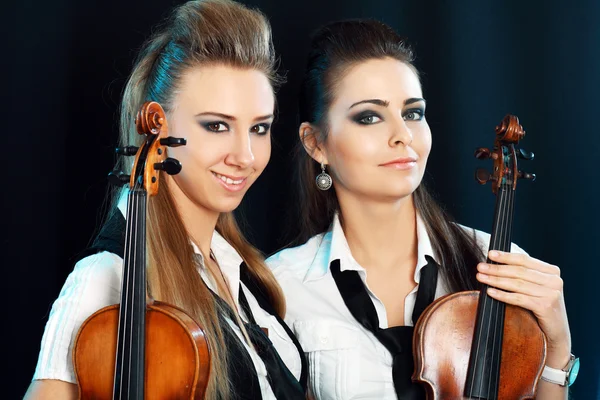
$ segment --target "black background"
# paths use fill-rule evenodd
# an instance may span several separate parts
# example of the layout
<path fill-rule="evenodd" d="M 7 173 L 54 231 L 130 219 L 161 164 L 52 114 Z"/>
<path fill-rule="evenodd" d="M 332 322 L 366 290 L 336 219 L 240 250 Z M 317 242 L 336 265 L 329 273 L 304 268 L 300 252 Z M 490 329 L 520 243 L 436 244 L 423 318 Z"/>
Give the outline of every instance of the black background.
<path fill-rule="evenodd" d="M 597 170 L 600 61 L 600 1 L 582 0 L 570 3 L 547 1 L 410 1 L 400 0 L 296 1 L 258 0 L 244 2 L 262 9 L 272 22 L 275 44 L 289 82 L 279 92 L 279 116 L 274 128 L 273 156 L 267 170 L 250 191 L 241 208 L 249 223 L 245 228 L 252 242 L 268 255 L 286 243 L 280 232 L 296 232 L 283 216 L 299 205 L 293 194 L 291 154 L 297 139 L 296 98 L 311 31 L 329 20 L 371 16 L 392 25 L 414 45 L 428 105 L 428 119 L 433 135 L 433 148 L 426 178 L 443 204 L 463 224 L 490 232 L 494 199 L 489 187 L 480 187 L 473 179 L 474 168 L 491 165 L 473 159 L 474 148 L 493 145 L 495 127 L 507 112 L 518 116 L 527 134 L 520 146 L 537 154 L 534 162 L 522 163 L 523 169 L 538 174 L 537 182 L 522 182 L 517 193 L 514 241 L 533 256 L 560 266 L 565 283 L 565 295 L 573 341 L 573 351 L 581 357 L 581 373 L 572 390 L 574 399 L 599 399 L 600 353 L 597 328 L 598 246 Z M 4 7 L 2 26 L 7 43 L 2 52 L 3 169 L 1 245 L 5 285 L 8 289 L 2 331 L 4 347 L 2 354 L 9 372 L 3 388 L 3 398 L 21 398 L 35 369 L 41 336 L 52 303 L 73 266 L 73 256 L 87 245 L 103 215 L 108 174 L 115 160 L 112 151 L 117 135 L 117 106 L 136 51 L 156 23 L 166 16 L 176 1 L 56 0 L 14 2 Z"/>

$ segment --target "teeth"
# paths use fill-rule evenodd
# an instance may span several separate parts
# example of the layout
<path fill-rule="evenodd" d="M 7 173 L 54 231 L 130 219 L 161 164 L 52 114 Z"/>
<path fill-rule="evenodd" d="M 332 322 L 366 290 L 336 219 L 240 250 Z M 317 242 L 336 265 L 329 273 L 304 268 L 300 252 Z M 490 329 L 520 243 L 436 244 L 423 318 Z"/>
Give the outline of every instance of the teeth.
<path fill-rule="evenodd" d="M 216 173 L 214 173 L 216 177 L 220 179 L 224 182 L 231 185 L 231 184 L 238 185 L 242 183 L 243 181 L 243 179 L 237 180 L 232 180 L 232 179 Z"/>

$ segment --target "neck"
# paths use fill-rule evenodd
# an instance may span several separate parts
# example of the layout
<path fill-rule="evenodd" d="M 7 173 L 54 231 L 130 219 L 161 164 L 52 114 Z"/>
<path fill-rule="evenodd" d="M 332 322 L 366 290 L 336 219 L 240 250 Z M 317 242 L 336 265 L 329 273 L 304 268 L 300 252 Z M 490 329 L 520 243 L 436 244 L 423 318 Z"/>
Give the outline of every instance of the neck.
<path fill-rule="evenodd" d="M 415 268 L 417 261 L 417 248 L 416 211 L 412 196 L 409 196 L 393 203 L 384 203 L 355 198 L 340 198 L 340 218 L 345 235 L 353 257 L 364 269 L 394 269 L 401 265 Z"/>
<path fill-rule="evenodd" d="M 199 248 L 205 258 L 209 257 L 211 245 L 212 237 L 219 217 L 219 213 L 208 209 L 190 199 L 178 186 L 170 176 L 168 182 L 169 188 L 174 200 L 187 232 L 193 241 Z"/>

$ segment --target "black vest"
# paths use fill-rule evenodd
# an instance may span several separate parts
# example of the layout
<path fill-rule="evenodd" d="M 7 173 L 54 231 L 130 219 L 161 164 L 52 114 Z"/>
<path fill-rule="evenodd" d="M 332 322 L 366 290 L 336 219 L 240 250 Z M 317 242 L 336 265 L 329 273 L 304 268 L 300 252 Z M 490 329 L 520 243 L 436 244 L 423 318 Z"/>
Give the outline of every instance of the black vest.
<path fill-rule="evenodd" d="M 275 395 L 278 400 L 304 400 L 307 383 L 307 362 L 303 351 L 299 343 L 287 325 L 276 313 L 265 295 L 265 291 L 249 272 L 246 264 L 242 263 L 240 267 L 240 279 L 253 295 L 262 309 L 275 317 L 296 346 L 303 367 L 299 383 L 280 358 L 272 343 L 256 323 L 240 284 L 239 297 L 240 304 L 250 322 L 245 324 L 246 329 L 255 349 L 265 364 L 268 380 Z M 236 334 L 227 323 L 225 315 L 219 315 L 220 324 L 226 345 L 224 351 L 228 351 L 228 370 L 233 392 L 232 400 L 253 400 L 262 399 L 257 373 L 251 358 Z M 106 223 L 90 247 L 79 254 L 78 259 L 103 251 L 111 252 L 123 258 L 125 238 L 125 220 L 122 214 L 118 209 L 114 209 Z M 229 317 L 234 321 L 233 312 L 226 303 L 213 293 L 215 299 L 227 312 Z"/>

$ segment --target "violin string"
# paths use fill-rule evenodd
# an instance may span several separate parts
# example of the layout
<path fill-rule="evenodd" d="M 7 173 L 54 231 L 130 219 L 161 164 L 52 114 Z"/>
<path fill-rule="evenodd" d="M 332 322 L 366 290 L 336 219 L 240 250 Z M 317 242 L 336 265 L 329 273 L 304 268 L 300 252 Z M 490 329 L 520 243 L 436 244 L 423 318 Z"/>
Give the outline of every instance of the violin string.
<path fill-rule="evenodd" d="M 136 336 L 137 340 L 135 342 L 137 346 L 136 358 L 137 362 L 135 363 L 137 379 L 135 385 L 135 389 L 136 397 L 143 400 L 143 396 L 145 363 L 145 324 L 146 302 L 146 286 L 145 282 L 146 258 L 145 240 L 146 238 L 146 205 L 147 198 L 145 190 L 142 190 L 138 196 L 139 204 L 138 212 L 140 219 L 140 223 L 137 230 L 140 234 L 138 248 L 144 250 L 139 252 L 139 258 L 136 269 L 138 275 L 134 282 L 137 287 L 136 301 L 136 308 L 138 315 L 138 320 L 135 325 L 137 329 Z"/>
<path fill-rule="evenodd" d="M 132 290 L 131 313 L 131 319 L 132 325 L 130 329 L 131 340 L 130 341 L 130 346 L 132 346 L 134 342 L 134 334 L 136 333 L 133 329 L 139 325 L 139 320 L 134 320 L 134 316 L 138 310 L 136 310 L 137 304 L 136 300 L 140 300 L 137 294 L 138 275 L 139 273 L 138 269 L 140 268 L 139 264 L 141 260 L 137 259 L 138 255 L 138 251 L 136 251 L 134 257 L 132 280 Z M 140 212 L 141 196 L 139 191 L 136 191 L 136 210 L 135 208 L 136 215 L 135 224 L 136 228 L 135 232 L 136 236 L 136 248 L 141 249 L 140 243 L 141 237 L 137 237 L 141 233 L 139 224 Z M 138 371 L 140 367 L 139 358 L 138 359 L 139 352 L 135 352 L 135 357 L 130 357 L 130 363 L 132 363 L 136 378 L 139 376 Z M 129 391 L 135 393 L 135 397 L 138 398 L 140 394 L 134 389 L 138 387 L 137 382 L 132 382 L 130 378 L 128 382 L 129 387 Z"/>
<path fill-rule="evenodd" d="M 495 373 L 494 368 L 496 351 L 495 346 L 496 334 L 498 327 L 498 302 L 492 298 L 490 298 L 491 305 L 490 320 L 491 322 L 493 320 L 494 327 L 493 332 L 493 338 L 488 331 L 488 344 L 491 339 L 491 350 L 492 352 L 491 357 L 490 370 L 487 375 L 488 376 L 488 380 L 486 397 L 494 396 L 493 393 L 490 393 L 491 389 L 492 378 Z M 503 239 L 505 232 L 504 225 L 507 206 L 507 201 L 505 187 L 500 187 L 500 195 L 502 199 L 502 206 L 499 212 L 498 220 L 497 245 L 493 248 L 497 250 L 501 249 Z"/>
<path fill-rule="evenodd" d="M 504 202 L 504 206 L 502 210 L 503 215 L 501 218 L 502 224 L 501 231 L 499 235 L 499 240 L 501 244 L 498 249 L 502 251 L 506 251 L 507 241 L 510 241 L 510 226 L 512 218 L 511 210 L 512 208 L 511 204 L 513 200 L 512 191 L 509 186 L 505 186 L 502 191 L 502 197 L 508 200 Z M 493 362 L 492 366 L 498 366 L 498 360 L 495 358 L 501 356 L 501 346 L 497 353 L 495 348 L 496 342 L 496 336 L 499 331 L 498 325 L 501 324 L 502 320 L 501 310 L 503 306 L 498 300 L 493 301 L 494 307 L 494 314 L 493 312 L 495 323 L 493 345 L 492 349 L 493 355 Z M 490 371 L 490 383 L 489 388 L 497 388 L 497 383 L 498 371 L 494 369 L 495 370 Z M 497 396 L 497 393 L 491 393 L 494 400 Z M 491 385 L 492 381 L 491 382 L 492 377 L 494 385 Z"/>
<path fill-rule="evenodd" d="M 117 344 L 118 344 L 117 354 L 121 353 L 121 359 L 119 364 L 121 368 L 121 378 L 119 381 L 119 398 L 122 398 L 123 384 L 123 372 L 125 353 L 126 327 L 121 327 L 120 325 L 126 314 L 129 301 L 129 293 L 128 289 L 129 275 L 129 267 L 131 264 L 131 233 L 133 221 L 133 198 L 134 196 L 132 190 L 129 190 L 128 197 L 127 215 L 126 216 L 128 226 L 126 230 L 125 245 L 125 255 L 123 268 L 126 269 L 124 276 L 124 281 L 121 286 L 123 291 L 120 309 Z M 118 371 L 115 365 L 115 379 Z M 120 337 L 122 332 L 123 337 Z M 122 313 L 123 318 L 120 317 Z"/>
<path fill-rule="evenodd" d="M 502 251 L 508 251 L 511 239 L 513 213 L 514 211 L 514 191 L 511 187 L 507 195 L 505 190 L 500 190 L 499 211 L 493 232 L 494 236 L 492 243 L 492 249 L 498 249 Z M 490 324 L 493 317 L 494 321 L 494 335 L 492 345 L 492 356 L 501 357 L 501 354 L 496 354 L 495 348 L 496 342 L 496 334 L 498 330 L 498 325 L 501 321 L 501 303 L 490 298 L 490 317 L 486 339 L 489 341 Z M 491 384 L 492 374 L 496 385 L 499 372 L 492 369 L 488 375 L 487 397 L 490 397 Z M 481 331 L 479 331 L 478 344 L 476 352 L 476 362 L 478 359 L 478 352 L 480 348 L 481 336 Z M 487 301 L 487 294 L 485 294 L 482 315 L 486 315 Z M 488 346 L 486 346 L 484 357 L 484 360 L 487 359 L 487 350 Z M 475 381 L 472 380 L 471 385 L 471 390 Z M 495 399 L 498 393 L 492 393 Z M 498 365 L 495 361 L 491 366 Z M 486 364 L 484 363 L 484 372 L 485 373 Z M 484 383 L 480 380 L 481 385 Z"/>
<path fill-rule="evenodd" d="M 508 192 L 508 198 L 507 207 L 508 205 L 507 215 L 505 219 L 506 223 L 506 229 L 503 235 L 503 246 L 501 250 L 506 252 L 510 252 L 512 237 L 512 229 L 513 219 L 515 190 L 513 190 L 512 183 L 516 177 L 513 176 L 506 188 Z M 501 310 L 505 310 L 505 304 L 498 301 L 496 301 L 498 312 L 496 317 L 500 324 L 502 323 L 505 315 Z M 495 355 L 499 358 L 494 365 L 496 365 L 500 368 L 502 350 L 501 343 L 498 353 Z M 499 379 L 500 371 L 494 371 L 495 387 L 499 387 L 499 383 L 497 380 Z M 497 397 L 497 393 L 495 393 L 495 398 Z"/>
<path fill-rule="evenodd" d="M 516 178 L 513 176 L 511 180 L 506 184 L 503 190 L 503 197 L 507 198 L 503 212 L 504 216 L 501 220 L 503 224 L 502 229 L 499 236 L 501 244 L 500 251 L 510 252 L 513 219 L 514 213 L 514 201 L 515 191 L 513 188 L 512 184 Z M 495 351 L 496 339 L 496 334 L 500 331 L 497 325 L 502 323 L 504 316 L 502 312 L 506 305 L 497 300 L 493 302 L 495 310 L 494 312 L 495 324 L 493 347 L 493 355 L 494 359 L 493 366 L 500 367 L 499 363 L 501 359 L 501 345 L 498 352 Z M 489 385 L 489 388 L 498 388 L 499 371 L 494 369 L 490 375 L 490 380 L 493 376 L 494 382 L 493 380 L 494 385 Z M 498 393 L 496 391 L 490 394 L 496 400 Z"/>
<path fill-rule="evenodd" d="M 507 200 L 502 185 L 498 192 L 499 199 L 498 212 L 496 216 L 494 235 L 494 240 L 492 249 L 499 249 L 502 242 L 502 238 L 504 230 L 503 223 L 506 207 L 507 209 Z M 488 285 L 486 285 L 486 292 L 484 297 L 486 304 L 489 299 L 490 309 L 488 317 L 488 322 L 487 331 L 485 336 L 486 340 L 484 360 L 488 359 L 487 352 L 489 347 L 492 319 L 494 322 L 494 329 L 497 329 L 497 320 L 496 316 L 497 310 L 497 302 L 492 298 L 487 295 L 487 289 Z M 487 363 L 484 361 L 482 375 L 485 376 L 487 372 L 488 381 L 486 397 L 490 398 L 489 395 L 492 371 L 486 371 Z M 479 381 L 483 386 L 483 378 Z M 492 342 L 492 346 L 494 346 L 494 342 Z M 492 347 L 492 352 L 495 350 Z"/>
<path fill-rule="evenodd" d="M 479 353 L 481 346 L 481 342 L 483 334 L 483 330 L 480 325 L 477 335 L 477 343 L 475 357 L 475 363 L 473 366 L 473 371 L 476 371 L 479 367 L 478 368 L 479 360 Z M 487 301 L 487 297 L 486 291 L 487 285 L 483 285 L 482 289 L 480 292 L 480 302 L 482 297 L 483 300 L 482 310 L 480 314 L 480 321 L 482 320 L 484 315 L 486 315 Z M 492 248 L 495 248 L 497 237 L 496 231 L 497 229 L 497 222 L 495 221 L 493 225 L 492 238 Z M 470 391 L 472 394 L 475 382 L 475 379 L 471 379 L 471 384 Z M 479 390 L 481 391 L 482 380 L 480 378 L 480 386 Z M 500 206 L 502 202 L 502 198 L 496 201 L 500 201 Z M 485 369 L 485 362 L 484 367 Z"/>
<path fill-rule="evenodd" d="M 131 377 L 133 356 L 132 355 L 133 333 L 133 326 L 134 324 L 133 317 L 135 309 L 135 288 L 137 268 L 137 252 L 133 250 L 133 261 L 131 265 L 131 281 L 130 285 L 131 289 L 131 298 L 129 302 L 129 307 L 128 314 L 130 323 L 127 327 L 129 335 L 128 345 L 129 349 L 129 361 L 127 387 L 128 399 L 132 397 L 130 394 L 132 386 Z M 135 204 L 133 222 L 135 227 L 138 228 L 139 197 L 140 197 L 138 192 L 136 189 L 134 204 Z M 135 229 L 134 234 L 134 243 L 138 244 L 138 233 L 139 229 Z M 137 183 L 136 188 L 137 190 Z"/>

